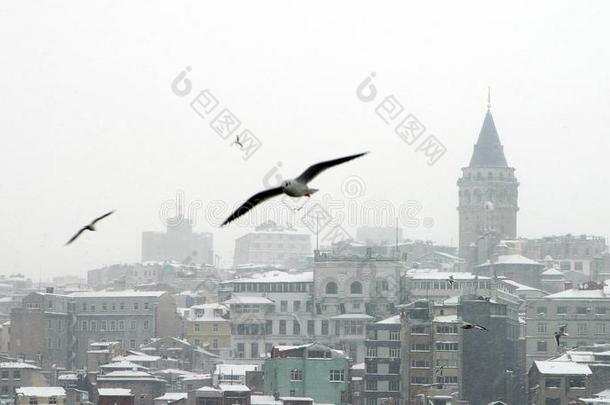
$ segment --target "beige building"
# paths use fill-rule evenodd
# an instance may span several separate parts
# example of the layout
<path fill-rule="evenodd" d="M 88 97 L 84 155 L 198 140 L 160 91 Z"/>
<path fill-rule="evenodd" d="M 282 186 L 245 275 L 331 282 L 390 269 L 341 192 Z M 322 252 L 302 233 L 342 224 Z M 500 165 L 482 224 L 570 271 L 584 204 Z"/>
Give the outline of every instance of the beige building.
<path fill-rule="evenodd" d="M 602 288 L 598 285 L 592 283 L 586 287 L 574 288 L 528 301 L 526 316 L 526 350 L 528 367 L 536 360 L 545 360 L 555 355 L 564 348 L 569 347 L 591 345 L 598 343 L 608 343 L 608 336 L 610 332 L 610 294 L 609 287 Z M 567 325 L 568 336 L 561 337 L 560 344 L 561 348 L 558 348 L 554 337 L 554 332 L 559 330 L 559 325 Z"/>
<path fill-rule="evenodd" d="M 530 369 L 528 373 L 528 403 L 533 404 L 556 405 L 567 405 L 575 403 L 579 398 L 591 396 L 591 380 L 592 372 L 588 365 L 567 361 L 535 361 Z"/>
<path fill-rule="evenodd" d="M 24 386 L 46 386 L 47 382 L 41 373 L 41 369 L 38 367 L 28 363 L 18 362 L 0 362 L 0 397 L 13 397 L 16 388 Z"/>
<path fill-rule="evenodd" d="M 29 386 L 23 386 L 16 389 L 15 404 L 18 405 L 62 405 L 67 404 L 66 399 L 66 390 L 62 387 L 51 387 Z"/>
<path fill-rule="evenodd" d="M 229 355 L 231 348 L 231 324 L 229 318 L 229 311 L 227 307 L 221 304 L 204 304 L 191 306 L 184 316 L 184 336 L 187 341 L 192 344 L 201 347 L 205 347 L 209 350 L 224 357 Z"/>

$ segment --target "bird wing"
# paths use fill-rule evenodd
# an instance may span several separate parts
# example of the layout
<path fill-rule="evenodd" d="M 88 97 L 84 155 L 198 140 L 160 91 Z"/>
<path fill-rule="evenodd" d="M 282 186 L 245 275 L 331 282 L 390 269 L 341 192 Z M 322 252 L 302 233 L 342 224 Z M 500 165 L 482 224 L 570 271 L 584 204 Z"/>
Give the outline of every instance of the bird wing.
<path fill-rule="evenodd" d="M 340 158 L 323 162 L 317 163 L 311 166 L 306 170 L 298 177 L 295 180 L 302 183 L 307 183 L 316 177 L 320 173 L 325 170 L 329 168 L 346 162 L 365 155 L 369 152 L 365 152 Z"/>
<path fill-rule="evenodd" d="M 283 190 L 280 186 L 275 188 L 269 189 L 258 193 L 252 196 L 231 214 L 220 226 L 224 226 L 246 213 L 258 204 L 268 199 L 283 193 Z"/>
<path fill-rule="evenodd" d="M 99 217 L 92 221 L 91 225 L 93 225 L 99 221 L 109 216 L 115 212 L 115 210 L 113 210 Z"/>
<path fill-rule="evenodd" d="M 70 244 L 75 240 L 84 232 L 86 228 L 82 228 L 64 245 L 66 246 Z"/>
<path fill-rule="evenodd" d="M 488 331 L 488 329 L 480 325 L 476 324 L 475 326 L 474 324 L 474 327 L 482 330 Z"/>

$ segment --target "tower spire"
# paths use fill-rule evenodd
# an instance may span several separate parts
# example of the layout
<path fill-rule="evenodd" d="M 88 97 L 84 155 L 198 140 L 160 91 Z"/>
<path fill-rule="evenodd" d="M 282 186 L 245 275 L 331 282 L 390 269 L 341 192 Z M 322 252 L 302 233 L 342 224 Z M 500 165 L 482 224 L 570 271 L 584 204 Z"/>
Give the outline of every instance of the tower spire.
<path fill-rule="evenodd" d="M 488 100 L 487 105 L 488 111 L 490 110 L 491 106 L 491 97 L 490 86 L 488 86 Z"/>

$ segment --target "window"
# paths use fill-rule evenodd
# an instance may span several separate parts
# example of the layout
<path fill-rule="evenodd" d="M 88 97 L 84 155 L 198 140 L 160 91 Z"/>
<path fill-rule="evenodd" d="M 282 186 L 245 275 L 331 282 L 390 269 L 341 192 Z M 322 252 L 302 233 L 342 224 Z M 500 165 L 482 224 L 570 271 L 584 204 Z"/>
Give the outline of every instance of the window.
<path fill-rule="evenodd" d="M 90 329 L 93 333 L 94 332 L 97 330 L 97 321 L 92 320 L 90 323 Z"/>
<path fill-rule="evenodd" d="M 326 294 L 337 294 L 338 290 L 337 284 L 334 282 L 330 282 L 326 284 L 325 290 Z"/>
<path fill-rule="evenodd" d="M 120 320 L 118 323 L 118 330 L 122 331 L 123 330 L 125 329 L 125 324 L 123 320 Z"/>
<path fill-rule="evenodd" d="M 561 306 L 557 307 L 557 314 L 559 315 L 563 315 L 567 314 L 567 307 L 565 306 Z"/>
<path fill-rule="evenodd" d="M 303 370 L 299 369 L 292 369 L 290 373 L 290 380 L 293 381 L 302 381 L 303 379 Z"/>
<path fill-rule="evenodd" d="M 107 329 L 107 321 L 103 320 L 101 321 L 100 322 L 100 331 L 106 331 Z"/>
<path fill-rule="evenodd" d="M 144 330 L 148 330 L 149 328 L 149 322 L 148 320 L 144 320 L 143 327 Z"/>
<path fill-rule="evenodd" d="M 341 382 L 345 381 L 344 374 L 344 370 L 330 370 L 330 374 L 329 379 L 330 382 Z"/>
<path fill-rule="evenodd" d="M 8 379 L 9 377 L 9 371 L 7 370 L 2 370 L 2 375 L 1 373 L 2 379 Z"/>
<path fill-rule="evenodd" d="M 48 329 L 52 329 L 52 321 L 50 318 L 48 321 L 47 327 Z"/>
<path fill-rule="evenodd" d="M 428 377 L 424 377 L 412 376 L 410 380 L 412 384 L 429 384 L 430 382 L 429 378 Z"/>
<path fill-rule="evenodd" d="M 377 391 L 377 381 L 375 380 L 367 380 L 366 383 L 366 390 L 369 391 Z"/>
<path fill-rule="evenodd" d="M 363 322 L 355 320 L 345 320 L 343 324 L 344 328 L 344 334 L 347 335 L 362 335 L 364 332 L 364 326 Z"/>
<path fill-rule="evenodd" d="M 212 341 L 212 347 L 213 349 L 217 349 L 218 347 L 218 338 L 213 338 Z"/>
<path fill-rule="evenodd" d="M 537 326 L 537 333 L 540 334 L 546 334 L 547 332 L 547 324 L 545 323 L 538 323 Z"/>
<path fill-rule="evenodd" d="M 577 307 L 576 310 L 576 314 L 583 315 L 588 313 L 588 308 L 586 307 Z"/>
<path fill-rule="evenodd" d="M 378 405 L 377 402 L 377 398 L 367 398 L 366 403 L 366 405 Z"/>
<path fill-rule="evenodd" d="M 388 385 L 390 393 L 391 392 L 396 392 L 400 391 L 400 381 L 398 380 L 391 380 Z"/>
<path fill-rule="evenodd" d="M 546 398 L 545 401 L 545 405 L 561 405 L 561 399 L 559 398 Z"/>
<path fill-rule="evenodd" d="M 436 350 L 439 351 L 457 351 L 458 349 L 458 343 L 456 342 L 436 342 Z"/>
<path fill-rule="evenodd" d="M 29 400 L 29 405 L 37 405 L 38 403 L 37 397 L 30 397 Z"/>
<path fill-rule="evenodd" d="M 117 324 L 115 320 L 111 320 L 110 323 L 110 329 L 111 331 L 115 331 L 117 327 Z"/>
<path fill-rule="evenodd" d="M 427 360 L 422 360 L 412 359 L 411 362 L 411 367 L 414 368 L 430 368 L 430 362 Z"/>
<path fill-rule="evenodd" d="M 116 303 L 112 303 L 111 307 L 112 311 L 116 311 Z"/>
<path fill-rule="evenodd" d="M 130 324 L 130 329 L 135 330 L 137 326 L 137 321 L 133 320 L 132 320 Z"/>
<path fill-rule="evenodd" d="M 545 379 L 545 387 L 548 388 L 560 388 L 561 383 L 561 379 L 555 378 L 549 378 Z"/>
<path fill-rule="evenodd" d="M 288 301 L 281 301 L 280 306 L 280 312 L 287 312 L 288 310 Z"/>
<path fill-rule="evenodd" d="M 390 348 L 389 351 L 389 357 L 392 358 L 400 358 L 400 348 Z"/>
<path fill-rule="evenodd" d="M 132 339 L 131 341 L 130 339 L 130 342 L 129 346 L 131 349 L 135 349 L 136 347 L 136 341 Z"/>
<path fill-rule="evenodd" d="M 595 334 L 606 334 L 606 324 L 604 323 L 597 323 L 596 325 Z"/>
<path fill-rule="evenodd" d="M 367 357 L 373 357 L 371 358 L 377 357 L 377 348 L 375 347 L 371 347 L 367 348 Z"/>
<path fill-rule="evenodd" d="M 301 305 L 301 301 L 297 300 L 293 302 L 293 312 L 297 312 L 300 311 Z"/>
<path fill-rule="evenodd" d="M 125 304 L 124 303 L 120 303 L 119 306 L 119 307 L 122 312 L 125 308 Z"/>
<path fill-rule="evenodd" d="M 88 329 L 88 322 L 85 320 L 84 319 L 81 323 L 81 330 L 83 331 L 87 331 Z"/>
<path fill-rule="evenodd" d="M 369 362 L 366 365 L 366 373 L 372 374 L 376 374 L 378 370 L 377 363 Z"/>
<path fill-rule="evenodd" d="M 94 306 L 96 305 L 91 305 L 90 308 L 91 312 L 95 312 L 96 307 Z"/>
<path fill-rule="evenodd" d="M 541 315 L 546 315 L 547 313 L 547 307 L 543 307 L 541 306 L 536 308 L 536 314 Z"/>
<path fill-rule="evenodd" d="M 306 312 L 310 313 L 313 312 L 313 305 L 312 301 L 308 301 L 310 300 L 306 301 Z"/>
<path fill-rule="evenodd" d="M 107 311 L 107 304 L 105 303 L 102 304 L 102 309 L 103 311 Z"/>
<path fill-rule="evenodd" d="M 293 322 L 293 335 L 300 335 L 300 325 L 299 321 L 295 320 Z"/>
<path fill-rule="evenodd" d="M 273 320 L 266 320 L 265 325 L 265 334 L 269 335 L 273 334 Z"/>
<path fill-rule="evenodd" d="M 436 362 L 436 366 L 439 367 L 444 366 L 442 367 L 449 368 L 457 368 L 457 359 L 437 359 Z"/>
<path fill-rule="evenodd" d="M 237 346 L 237 357 L 240 358 L 244 358 L 245 354 L 245 344 L 243 343 L 238 343 Z"/>
<path fill-rule="evenodd" d="M 212 332 L 218 332 L 218 324 L 214 323 L 213 325 L 212 323 Z"/>
<path fill-rule="evenodd" d="M 200 323 L 195 323 L 194 326 L 194 330 L 195 332 L 199 332 L 201 331 L 201 327 Z"/>
<path fill-rule="evenodd" d="M 350 293 L 353 294 L 362 294 L 362 285 L 360 282 L 356 281 L 355 281 L 351 283 L 350 288 Z"/>
<path fill-rule="evenodd" d="M 307 323 L 307 334 L 308 336 L 312 336 L 315 335 L 315 321 L 313 320 L 308 320 Z"/>
<path fill-rule="evenodd" d="M 569 377 L 568 382 L 569 388 L 585 388 L 586 386 L 585 381 L 585 377 L 581 376 L 572 376 L 574 377 Z"/>
<path fill-rule="evenodd" d="M 389 365 L 389 371 L 388 369 L 389 374 L 400 374 L 400 363 L 398 362 L 391 362 Z"/>
<path fill-rule="evenodd" d="M 577 326 L 577 334 L 580 335 L 586 335 L 587 333 L 587 324 L 585 323 L 578 323 Z"/>
<path fill-rule="evenodd" d="M 417 335 L 427 334 L 427 328 L 424 326 L 420 325 L 416 325 L 411 327 L 411 334 L 419 334 Z M 393 340 L 395 339 L 390 339 Z"/>
<path fill-rule="evenodd" d="M 82 311 L 85 312 L 87 311 L 87 305 L 88 304 L 84 303 L 82 305 Z"/>
<path fill-rule="evenodd" d="M 149 304 L 150 303 L 146 302 L 144 304 L 144 309 L 147 310 L 149 309 Z"/>
<path fill-rule="evenodd" d="M 251 358 L 258 358 L 259 356 L 259 348 L 258 343 L 251 343 Z"/>
<path fill-rule="evenodd" d="M 415 344 L 411 344 L 411 351 L 429 351 L 430 349 L 429 345 L 427 344 L 417 344 L 413 343 Z"/>
<path fill-rule="evenodd" d="M 394 341 L 400 341 L 400 331 L 390 331 L 389 336 L 389 340 Z"/>
<path fill-rule="evenodd" d="M 458 326 L 456 325 L 450 324 L 452 325 L 437 325 L 437 333 L 442 334 L 458 334 Z"/>
<path fill-rule="evenodd" d="M 20 370 L 14 370 L 13 373 L 13 379 L 16 380 L 20 380 L 21 378 L 21 374 Z"/>
<path fill-rule="evenodd" d="M 139 303 L 134 303 L 133 306 L 134 310 L 138 310 L 139 308 Z"/>
<path fill-rule="evenodd" d="M 200 339 L 195 339 L 194 342 L 196 346 L 201 346 L 201 342 Z"/>
<path fill-rule="evenodd" d="M 436 383 L 443 384 L 457 384 L 458 382 L 458 377 L 456 376 L 437 376 L 436 379 Z"/>
<path fill-rule="evenodd" d="M 605 307 L 596 307 L 595 309 L 595 313 L 598 314 L 606 314 L 607 312 L 607 308 Z"/>
<path fill-rule="evenodd" d="M 282 335 L 286 335 L 286 320 L 280 320 L 279 323 L 279 334 Z"/>
<path fill-rule="evenodd" d="M 321 323 L 321 335 L 328 335 L 329 333 L 329 322 L 326 320 L 322 320 Z"/>
<path fill-rule="evenodd" d="M 540 352 L 547 352 L 547 342 L 545 341 L 538 341 L 537 344 L 537 351 Z"/>

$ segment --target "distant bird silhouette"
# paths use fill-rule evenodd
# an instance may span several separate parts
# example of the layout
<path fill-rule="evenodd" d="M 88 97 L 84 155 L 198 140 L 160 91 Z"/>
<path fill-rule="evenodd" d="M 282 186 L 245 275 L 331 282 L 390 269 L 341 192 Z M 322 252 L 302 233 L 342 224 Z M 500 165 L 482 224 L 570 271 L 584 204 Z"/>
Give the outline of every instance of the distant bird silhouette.
<path fill-rule="evenodd" d="M 452 276 L 451 274 L 447 280 L 450 286 L 450 287 L 454 287 L 453 286 L 455 282 L 453 275 Z"/>
<path fill-rule="evenodd" d="M 265 190 L 252 196 L 229 216 L 220 226 L 224 226 L 246 213 L 260 203 L 268 199 L 278 195 L 285 194 L 291 197 L 309 197 L 319 189 L 308 188 L 308 183 L 316 177 L 320 173 L 329 168 L 346 162 L 365 155 L 369 152 L 365 152 L 336 159 L 322 162 L 312 165 L 297 178 L 283 181 L 281 186 L 274 188 Z"/>
<path fill-rule="evenodd" d="M 76 240 L 84 231 L 96 231 L 95 224 L 99 221 L 109 216 L 115 212 L 115 210 L 113 210 L 99 217 L 94 220 L 89 224 L 83 227 L 65 244 L 66 246 L 70 244 Z"/>
<path fill-rule="evenodd" d="M 560 343 L 560 338 L 563 336 L 569 336 L 566 331 L 567 327 L 567 324 L 564 324 L 559 326 L 559 330 L 553 333 L 557 344 L 558 347 Z"/>
<path fill-rule="evenodd" d="M 240 140 L 239 135 L 236 135 L 236 139 L 233 143 L 233 144 L 237 144 L 238 145 L 243 149 L 243 145 Z"/>
<path fill-rule="evenodd" d="M 488 329 L 480 325 L 472 323 L 464 322 L 463 323 L 460 327 L 463 329 L 468 330 L 473 329 L 477 329 L 481 330 L 488 331 Z"/>

